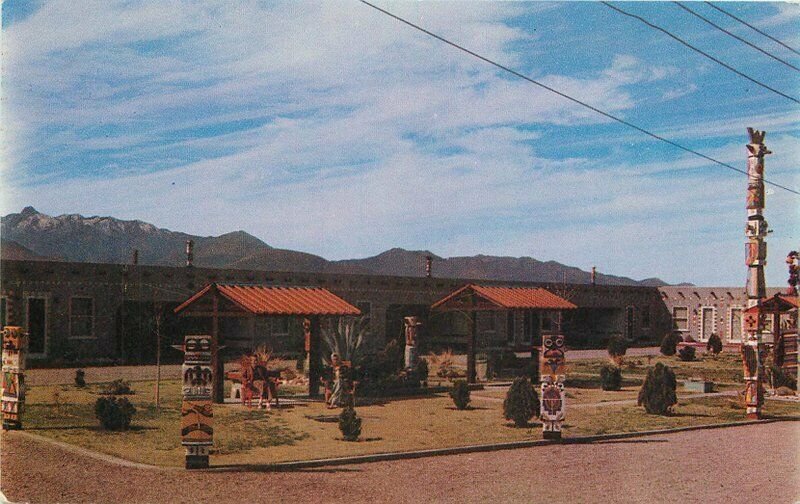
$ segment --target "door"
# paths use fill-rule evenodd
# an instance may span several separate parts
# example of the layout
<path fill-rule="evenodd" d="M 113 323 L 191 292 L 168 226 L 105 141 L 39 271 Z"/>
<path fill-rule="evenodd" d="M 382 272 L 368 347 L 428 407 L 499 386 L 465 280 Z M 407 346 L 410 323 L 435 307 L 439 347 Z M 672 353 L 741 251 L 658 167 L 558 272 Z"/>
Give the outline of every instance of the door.
<path fill-rule="evenodd" d="M 29 335 L 29 354 L 45 354 L 46 340 L 46 300 L 43 298 L 28 298 L 27 328 Z"/>

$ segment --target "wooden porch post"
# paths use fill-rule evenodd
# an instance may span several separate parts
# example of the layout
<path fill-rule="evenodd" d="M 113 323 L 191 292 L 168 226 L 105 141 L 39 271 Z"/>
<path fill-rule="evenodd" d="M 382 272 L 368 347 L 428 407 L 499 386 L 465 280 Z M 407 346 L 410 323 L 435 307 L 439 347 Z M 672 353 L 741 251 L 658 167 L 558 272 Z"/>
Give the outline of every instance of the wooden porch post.
<path fill-rule="evenodd" d="M 472 309 L 470 316 L 470 330 L 467 343 L 467 379 L 468 383 L 476 383 L 476 355 L 475 351 L 477 326 L 477 312 Z"/>
<path fill-rule="evenodd" d="M 321 345 L 320 322 L 320 316 L 314 316 L 310 318 L 311 323 L 310 328 L 310 333 L 309 360 L 308 371 L 309 387 L 308 392 L 310 397 L 317 397 L 319 394 L 321 371 L 321 356 L 320 349 Z"/>
<path fill-rule="evenodd" d="M 212 302 L 212 358 L 213 378 L 213 387 L 212 402 L 219 404 L 224 403 L 224 365 L 222 360 L 219 356 L 219 303 L 217 290 L 213 287 Z"/>
<path fill-rule="evenodd" d="M 537 384 L 541 382 L 540 369 L 540 357 L 541 339 L 542 335 L 540 330 L 539 332 L 539 342 L 536 341 L 533 335 L 530 343 L 531 347 L 531 374 L 530 379 L 533 384 Z M 539 314 L 539 318 L 543 315 Z M 531 320 L 534 320 L 531 315 Z"/>

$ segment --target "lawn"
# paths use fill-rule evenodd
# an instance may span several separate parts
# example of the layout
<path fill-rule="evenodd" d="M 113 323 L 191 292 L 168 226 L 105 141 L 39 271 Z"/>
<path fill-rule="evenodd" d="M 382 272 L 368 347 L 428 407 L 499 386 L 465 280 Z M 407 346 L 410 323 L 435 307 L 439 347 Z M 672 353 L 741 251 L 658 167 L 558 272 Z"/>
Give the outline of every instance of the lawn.
<path fill-rule="evenodd" d="M 541 439 L 541 427 L 513 428 L 502 417 L 503 390 L 474 391 L 473 409 L 457 411 L 446 393 L 420 398 L 393 399 L 358 407 L 358 414 L 364 419 L 360 442 L 343 442 L 336 422 L 321 422 L 313 418 L 322 416 L 332 420 L 338 411 L 326 410 L 321 403 L 303 403 L 267 412 L 246 409 L 238 405 L 214 406 L 215 440 L 212 465 L 265 463 L 386 452 L 437 448 L 486 443 Z M 93 385 L 81 390 L 71 386 L 38 386 L 29 388 L 25 427 L 30 432 L 138 462 L 167 466 L 183 466 L 183 451 L 178 434 L 180 398 L 178 381 L 163 382 L 161 390 L 161 408 L 156 410 L 153 399 L 154 382 L 132 382 L 135 394 L 128 397 L 138 409 L 129 432 L 105 432 L 98 428 L 92 407 L 103 385 Z M 641 407 L 615 404 L 598 407 L 589 404 L 635 399 L 638 387 L 629 385 L 619 392 L 607 392 L 592 387 L 587 380 L 584 387 L 568 386 L 568 407 L 564 436 L 627 432 L 681 426 L 744 420 L 744 410 L 738 398 L 719 397 L 689 399 L 679 390 L 680 402 L 673 417 L 647 416 Z M 800 405 L 768 400 L 765 414 L 776 416 L 800 415 Z"/>
<path fill-rule="evenodd" d="M 636 356 L 624 357 L 621 368 L 624 377 L 633 378 L 644 378 L 648 368 L 660 362 L 670 367 L 675 372 L 677 379 L 699 378 L 725 384 L 737 384 L 743 382 L 743 372 L 741 356 L 738 352 L 724 352 L 716 356 L 704 353 L 698 353 L 697 360 L 688 362 L 681 361 L 677 356 L 668 357 L 661 355 L 649 357 Z M 610 361 L 606 358 L 568 360 L 568 369 L 567 373 L 569 377 L 590 375 L 598 376 L 601 367 Z"/>

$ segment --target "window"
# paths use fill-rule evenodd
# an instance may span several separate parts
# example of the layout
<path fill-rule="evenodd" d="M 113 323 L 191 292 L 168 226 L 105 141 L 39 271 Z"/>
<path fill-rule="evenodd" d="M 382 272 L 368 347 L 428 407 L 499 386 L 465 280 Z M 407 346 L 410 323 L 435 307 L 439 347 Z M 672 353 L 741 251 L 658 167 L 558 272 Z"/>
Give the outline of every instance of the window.
<path fill-rule="evenodd" d="M 641 307 L 641 326 L 644 330 L 650 328 L 650 306 L 649 305 Z"/>
<path fill-rule="evenodd" d="M 0 298 L 0 329 L 2 329 L 6 324 L 6 299 L 7 298 L 4 297 Z"/>
<path fill-rule="evenodd" d="M 743 309 L 740 307 L 730 307 L 729 328 L 729 340 L 737 342 L 741 341 L 742 325 L 742 315 Z"/>
<path fill-rule="evenodd" d="M 70 299 L 70 337 L 81 338 L 93 337 L 94 333 L 94 307 L 92 298 L 78 297 L 74 297 Z"/>
<path fill-rule="evenodd" d="M 357 301 L 355 305 L 361 311 L 362 317 L 367 317 L 368 319 L 371 315 L 371 302 L 367 301 Z"/>
<path fill-rule="evenodd" d="M 553 319 L 554 315 L 552 312 L 543 312 L 540 317 L 541 323 L 541 332 L 551 332 L 554 330 L 555 326 Z"/>
<path fill-rule="evenodd" d="M 271 334 L 276 335 L 288 335 L 289 331 L 289 317 L 274 317 L 272 320 Z"/>
<path fill-rule="evenodd" d="M 47 322 L 46 323 L 47 303 L 46 298 L 40 297 L 27 297 L 27 315 L 28 347 L 30 354 L 45 354 L 46 344 Z"/>
<path fill-rule="evenodd" d="M 714 332 L 715 326 L 715 309 L 712 307 L 702 307 L 701 312 L 701 332 L 700 337 L 701 341 L 707 341 L 712 333 Z"/>
<path fill-rule="evenodd" d="M 673 307 L 673 312 L 672 316 L 673 320 L 673 329 L 680 331 L 689 331 L 688 307 Z"/>

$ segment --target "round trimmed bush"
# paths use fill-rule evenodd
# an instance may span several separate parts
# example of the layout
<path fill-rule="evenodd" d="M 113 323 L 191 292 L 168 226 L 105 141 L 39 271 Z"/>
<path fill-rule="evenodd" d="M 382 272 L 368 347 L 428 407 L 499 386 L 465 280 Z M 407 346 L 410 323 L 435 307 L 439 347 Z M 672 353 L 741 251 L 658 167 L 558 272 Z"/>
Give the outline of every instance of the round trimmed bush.
<path fill-rule="evenodd" d="M 338 425 L 345 441 L 357 441 L 361 433 L 361 429 L 362 419 L 358 417 L 355 409 L 351 406 L 346 406 L 339 415 Z"/>
<path fill-rule="evenodd" d="M 721 339 L 716 333 L 712 333 L 708 340 L 706 349 L 711 352 L 715 355 L 717 355 L 721 352 L 723 348 L 723 344 Z"/>
<path fill-rule="evenodd" d="M 677 345 L 684 339 L 677 333 L 670 333 L 665 335 L 663 339 L 662 339 L 660 351 L 662 355 L 667 356 L 672 356 L 676 354 L 677 350 Z"/>
<path fill-rule="evenodd" d="M 116 431 L 129 429 L 132 417 L 136 412 L 135 407 L 129 402 L 127 398 L 107 397 L 99 397 L 95 404 L 95 414 L 104 429 Z"/>
<path fill-rule="evenodd" d="M 538 396 L 535 389 L 527 377 L 516 377 L 508 391 L 503 404 L 503 409 L 505 420 L 512 420 L 517 427 L 523 427 L 527 426 L 530 419 L 539 411 L 540 405 Z"/>
<path fill-rule="evenodd" d="M 600 368 L 601 389 L 608 391 L 617 391 L 621 389 L 622 383 L 622 374 L 621 369 L 617 366 L 607 364 Z"/>
<path fill-rule="evenodd" d="M 676 390 L 677 386 L 677 382 L 674 372 L 668 367 L 661 363 L 657 363 L 654 368 L 649 369 L 645 380 L 639 392 L 637 400 L 637 404 L 644 407 L 648 414 L 666 415 L 677 402 Z"/>
<path fill-rule="evenodd" d="M 467 408 L 470 401 L 470 391 L 467 382 L 464 380 L 456 380 L 450 390 L 449 394 L 458 410 L 464 410 Z"/>
<path fill-rule="evenodd" d="M 678 353 L 680 360 L 687 362 L 694 361 L 696 357 L 696 351 L 695 347 L 691 346 L 686 346 L 681 349 Z"/>
<path fill-rule="evenodd" d="M 85 375 L 85 371 L 82 369 L 77 369 L 75 373 L 75 377 L 74 380 L 75 386 L 79 388 L 83 388 L 86 387 Z"/>
<path fill-rule="evenodd" d="M 616 361 L 620 360 L 626 353 L 628 346 L 628 342 L 624 337 L 617 335 L 610 338 L 608 343 L 607 350 L 610 357 Z"/>

